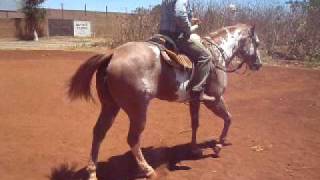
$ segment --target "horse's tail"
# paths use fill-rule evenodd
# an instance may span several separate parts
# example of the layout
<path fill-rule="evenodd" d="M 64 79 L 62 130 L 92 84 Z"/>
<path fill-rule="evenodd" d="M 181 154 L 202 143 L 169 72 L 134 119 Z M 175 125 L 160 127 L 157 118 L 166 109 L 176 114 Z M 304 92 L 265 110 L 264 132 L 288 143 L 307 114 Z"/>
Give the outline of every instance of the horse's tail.
<path fill-rule="evenodd" d="M 68 94 L 71 100 L 73 100 L 79 98 L 83 98 L 86 100 L 92 99 L 91 88 L 91 82 L 94 74 L 101 66 L 107 67 L 113 54 L 111 51 L 110 53 L 104 54 L 98 54 L 94 56 L 89 59 L 78 68 L 78 69 L 71 79 L 69 85 Z"/>

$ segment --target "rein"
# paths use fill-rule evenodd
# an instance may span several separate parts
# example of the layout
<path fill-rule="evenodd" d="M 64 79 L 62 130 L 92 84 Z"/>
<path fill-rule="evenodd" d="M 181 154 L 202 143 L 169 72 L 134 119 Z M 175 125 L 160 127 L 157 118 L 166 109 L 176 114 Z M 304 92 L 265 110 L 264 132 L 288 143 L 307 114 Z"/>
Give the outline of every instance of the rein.
<path fill-rule="evenodd" d="M 229 70 L 225 68 L 220 66 L 216 66 L 217 68 L 218 69 L 219 69 L 227 73 L 231 73 L 235 72 L 240 69 L 241 69 L 244 63 L 245 63 L 243 60 L 237 67 L 231 70 Z"/>
<path fill-rule="evenodd" d="M 214 63 L 215 67 L 218 69 L 223 71 L 227 73 L 231 73 L 235 72 L 240 69 L 241 69 L 243 65 L 245 62 L 246 61 L 242 61 L 237 67 L 231 70 L 226 69 L 228 68 L 223 67 L 217 63 Z M 206 38 L 202 38 L 205 40 L 210 44 L 217 48 L 222 56 L 223 59 L 226 63 L 227 58 L 226 57 L 225 51 L 219 46 L 215 43 Z"/>

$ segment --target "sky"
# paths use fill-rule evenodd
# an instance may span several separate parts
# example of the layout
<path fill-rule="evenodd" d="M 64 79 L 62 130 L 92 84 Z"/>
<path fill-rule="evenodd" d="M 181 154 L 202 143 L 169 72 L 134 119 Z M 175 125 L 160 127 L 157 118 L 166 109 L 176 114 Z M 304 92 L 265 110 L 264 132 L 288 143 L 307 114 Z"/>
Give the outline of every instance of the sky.
<path fill-rule="evenodd" d="M 96 11 L 105 11 L 106 5 L 108 5 L 108 11 L 115 12 L 130 12 L 138 7 L 147 7 L 156 5 L 161 3 L 161 0 L 48 0 L 44 3 L 44 7 L 51 8 L 61 8 L 61 3 L 63 3 L 64 9 L 72 9 L 83 10 L 86 3 L 87 7 L 87 10 Z"/>
<path fill-rule="evenodd" d="M 0 0 L 0 10 L 16 10 L 18 6 L 19 9 L 19 5 L 21 0 Z"/>
<path fill-rule="evenodd" d="M 51 8 L 61 8 L 61 3 L 63 3 L 64 9 L 72 9 L 83 10 L 84 8 L 84 4 L 87 4 L 87 10 L 98 11 L 105 11 L 106 5 L 108 5 L 108 11 L 115 12 L 130 12 L 138 7 L 145 7 L 147 8 L 161 3 L 162 0 L 46 0 L 44 7 Z M 228 4 L 235 3 L 242 3 L 246 4 L 254 2 L 262 2 L 268 4 L 282 4 L 288 0 L 214 0 L 212 1 L 219 2 L 223 2 Z M 209 0 L 199 0 L 202 1 L 211 1 Z"/>
<path fill-rule="evenodd" d="M 46 0 L 42 6 L 46 8 L 60 9 L 63 2 L 64 9 L 79 10 L 83 10 L 86 3 L 87 5 L 87 11 L 105 11 L 106 5 L 108 6 L 108 11 L 113 12 L 130 12 L 138 7 L 145 7 L 147 8 L 161 3 L 162 0 Z M 288 0 L 212 0 L 218 2 L 223 2 L 228 4 L 235 3 L 249 4 L 255 2 L 260 2 L 268 4 L 283 4 Z M 21 0 L 0 0 L 0 10 L 15 10 L 17 6 Z M 202 1 L 210 1 L 208 0 L 199 0 Z"/>

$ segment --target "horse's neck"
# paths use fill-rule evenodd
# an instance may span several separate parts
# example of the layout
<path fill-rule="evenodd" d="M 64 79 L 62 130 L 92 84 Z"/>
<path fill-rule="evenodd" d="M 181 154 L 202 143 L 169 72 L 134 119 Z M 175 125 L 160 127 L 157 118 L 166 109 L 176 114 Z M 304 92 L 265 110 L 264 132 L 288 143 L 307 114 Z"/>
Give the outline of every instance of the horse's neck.
<path fill-rule="evenodd" d="M 228 64 L 234 58 L 235 54 L 238 49 L 240 38 L 241 40 L 241 35 L 240 30 L 235 30 L 231 32 L 227 29 L 226 28 L 226 33 L 224 36 L 220 37 L 219 38 L 218 46 L 222 48 L 224 53 L 222 59 L 219 61 L 224 61 Z M 223 64 L 225 64 L 224 62 Z"/>

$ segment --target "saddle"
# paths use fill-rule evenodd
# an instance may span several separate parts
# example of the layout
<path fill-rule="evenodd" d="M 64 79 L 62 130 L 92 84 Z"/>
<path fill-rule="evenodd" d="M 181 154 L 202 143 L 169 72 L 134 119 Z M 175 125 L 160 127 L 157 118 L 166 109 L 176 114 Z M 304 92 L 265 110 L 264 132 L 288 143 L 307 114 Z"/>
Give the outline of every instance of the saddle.
<path fill-rule="evenodd" d="M 161 58 L 164 62 L 173 67 L 178 69 L 185 70 L 191 70 L 193 66 L 193 64 L 191 60 L 185 55 L 179 52 L 175 42 L 169 37 L 161 34 L 156 34 L 146 41 L 157 46 L 160 50 Z"/>

